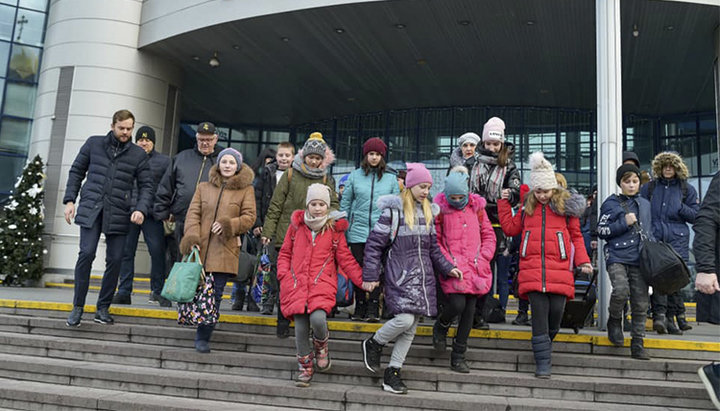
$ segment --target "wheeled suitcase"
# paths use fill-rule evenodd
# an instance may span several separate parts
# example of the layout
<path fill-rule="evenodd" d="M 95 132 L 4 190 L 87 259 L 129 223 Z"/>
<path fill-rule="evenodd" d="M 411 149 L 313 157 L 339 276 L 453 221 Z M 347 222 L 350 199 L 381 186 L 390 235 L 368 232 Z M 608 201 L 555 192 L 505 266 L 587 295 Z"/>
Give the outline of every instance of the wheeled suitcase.
<path fill-rule="evenodd" d="M 572 328 L 576 334 L 585 326 L 593 323 L 594 308 L 596 303 L 597 293 L 595 283 L 597 276 L 597 269 L 594 269 L 591 278 L 587 281 L 577 279 L 575 282 L 575 297 L 571 300 L 567 301 L 565 307 L 561 324 L 561 328 Z"/>

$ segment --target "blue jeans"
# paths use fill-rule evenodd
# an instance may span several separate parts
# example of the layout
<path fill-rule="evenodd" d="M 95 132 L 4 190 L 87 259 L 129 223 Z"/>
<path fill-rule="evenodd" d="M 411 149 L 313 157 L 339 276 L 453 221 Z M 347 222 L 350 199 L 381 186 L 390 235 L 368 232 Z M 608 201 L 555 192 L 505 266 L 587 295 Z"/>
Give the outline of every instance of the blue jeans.
<path fill-rule="evenodd" d="M 100 214 L 91 228 L 80 228 L 80 249 L 74 272 L 74 295 L 73 304 L 80 307 L 84 307 L 89 285 L 91 268 L 95 258 L 101 232 L 102 214 Z M 106 239 L 106 268 L 103 276 L 100 293 L 97 302 L 97 308 L 109 308 L 117 285 L 126 235 L 108 235 Z"/>
<path fill-rule="evenodd" d="M 504 310 L 507 306 L 509 291 L 509 268 L 512 260 L 512 256 L 504 256 L 501 252 L 495 257 L 496 263 L 497 294 L 498 292 L 500 304 Z"/>
<path fill-rule="evenodd" d="M 124 246 L 124 253 L 119 275 L 120 279 L 118 290 L 118 295 L 124 295 L 128 296 L 132 293 L 134 274 L 134 264 L 137 246 L 140 232 L 142 231 L 151 259 L 150 285 L 152 292 L 158 295 L 161 293 L 164 283 L 166 266 L 165 261 L 165 253 L 166 243 L 162 221 L 147 217 L 142 225 L 131 224 Z"/>

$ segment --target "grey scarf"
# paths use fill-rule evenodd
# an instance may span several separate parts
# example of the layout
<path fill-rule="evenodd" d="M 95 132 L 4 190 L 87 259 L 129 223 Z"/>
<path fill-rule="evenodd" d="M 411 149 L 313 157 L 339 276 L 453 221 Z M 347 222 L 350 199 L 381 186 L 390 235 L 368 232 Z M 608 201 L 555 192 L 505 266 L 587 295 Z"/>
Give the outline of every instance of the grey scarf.
<path fill-rule="evenodd" d="M 478 162 L 471 172 L 470 180 L 471 184 L 471 191 L 480 195 L 490 202 L 496 203 L 501 194 L 507 169 L 507 167 L 499 167 L 497 164 L 497 157 L 480 153 L 478 156 Z"/>
<path fill-rule="evenodd" d="M 312 168 L 305 164 L 303 158 L 301 158 L 299 154 L 296 154 L 293 160 L 292 167 L 299 172 L 304 176 L 311 179 L 321 179 L 325 175 L 326 171 L 325 169 L 317 168 Z"/>

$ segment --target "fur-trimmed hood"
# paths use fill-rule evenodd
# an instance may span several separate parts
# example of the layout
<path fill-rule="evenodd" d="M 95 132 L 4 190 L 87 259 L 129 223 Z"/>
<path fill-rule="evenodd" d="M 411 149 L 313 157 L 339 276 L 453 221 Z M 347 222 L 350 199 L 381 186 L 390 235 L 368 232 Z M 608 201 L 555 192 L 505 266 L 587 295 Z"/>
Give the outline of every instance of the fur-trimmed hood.
<path fill-rule="evenodd" d="M 348 221 L 345 218 L 346 214 L 343 212 L 331 211 L 329 215 L 328 214 L 328 219 L 332 219 L 336 221 L 333 226 L 333 230 L 337 232 L 344 232 L 348 229 L 349 225 Z M 291 223 L 298 228 L 301 224 L 305 225 L 304 219 L 304 215 L 306 210 L 296 210 L 292 213 L 291 218 Z"/>
<path fill-rule="evenodd" d="M 465 207 L 470 207 L 476 213 L 480 210 L 485 208 L 487 201 L 483 197 L 479 195 L 474 193 L 470 193 L 469 196 L 468 203 Z M 441 214 L 447 214 L 458 210 L 450 206 L 450 205 L 444 193 L 440 193 L 435 197 L 434 202 L 439 206 Z"/>
<path fill-rule="evenodd" d="M 246 164 L 243 163 L 239 172 L 227 180 L 225 188 L 229 190 L 240 190 L 252 185 L 255 175 L 251 168 Z M 213 165 L 209 171 L 209 182 L 217 187 L 222 186 L 222 178 L 217 165 Z"/>
<path fill-rule="evenodd" d="M 396 195 L 385 195 L 378 198 L 376 204 L 380 210 L 391 209 L 396 209 L 403 212 L 403 202 L 401 197 Z M 440 212 L 440 208 L 436 203 L 431 203 L 431 208 L 433 217 L 437 216 Z"/>
<path fill-rule="evenodd" d="M 669 152 L 662 152 L 656 155 L 652 162 L 652 171 L 655 178 L 662 178 L 662 169 L 666 166 L 671 164 L 674 168 L 676 173 L 676 177 L 681 180 L 687 180 L 689 176 L 689 172 L 687 167 L 680 156 L 673 152 Z"/>
<path fill-rule="evenodd" d="M 458 147 L 457 147 L 451 152 L 451 155 L 449 161 L 451 167 L 458 166 L 464 166 L 466 162 L 469 158 L 467 159 L 464 158 L 462 152 L 462 148 Z M 473 156 L 475 157 L 478 155 L 476 154 Z"/>
<path fill-rule="evenodd" d="M 551 201 L 550 204 L 552 211 L 559 215 L 565 215 L 580 218 L 583 214 L 587 206 L 585 197 L 579 194 L 575 193 L 570 193 L 570 197 L 565 201 L 565 213 L 563 214 L 559 212 L 556 208 L 555 203 Z"/>

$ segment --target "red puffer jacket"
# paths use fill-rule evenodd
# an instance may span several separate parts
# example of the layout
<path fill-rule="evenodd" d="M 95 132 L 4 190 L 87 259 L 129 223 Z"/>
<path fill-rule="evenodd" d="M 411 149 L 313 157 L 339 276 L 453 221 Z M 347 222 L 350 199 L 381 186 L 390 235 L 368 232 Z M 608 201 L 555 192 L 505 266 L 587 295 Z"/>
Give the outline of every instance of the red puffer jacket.
<path fill-rule="evenodd" d="M 564 295 L 570 298 L 574 298 L 574 283 L 573 268 L 590 262 L 586 252 L 580 228 L 579 218 L 570 209 L 570 199 L 566 204 L 567 215 L 560 215 L 553 211 L 549 204 L 545 205 L 538 204 L 533 215 L 518 213 L 513 217 L 510 204 L 507 200 L 498 200 L 498 213 L 502 228 L 506 235 L 513 236 L 523 233 L 520 249 L 520 259 L 518 279 L 519 283 L 519 292 L 522 298 L 526 298 L 527 293 L 532 292 L 550 293 Z"/>
<path fill-rule="evenodd" d="M 329 314 L 336 303 L 337 281 L 337 269 L 338 265 L 358 287 L 362 284 L 362 269 L 353 257 L 346 242 L 345 233 L 348 227 L 348 221 L 343 219 L 335 221 L 334 228 L 317 235 L 314 242 L 311 231 L 304 223 L 304 210 L 296 210 L 291 217 L 291 223 L 285 236 L 277 261 L 278 280 L 280 284 L 281 308 L 284 315 L 290 319 L 297 314 L 311 313 L 319 308 Z"/>

